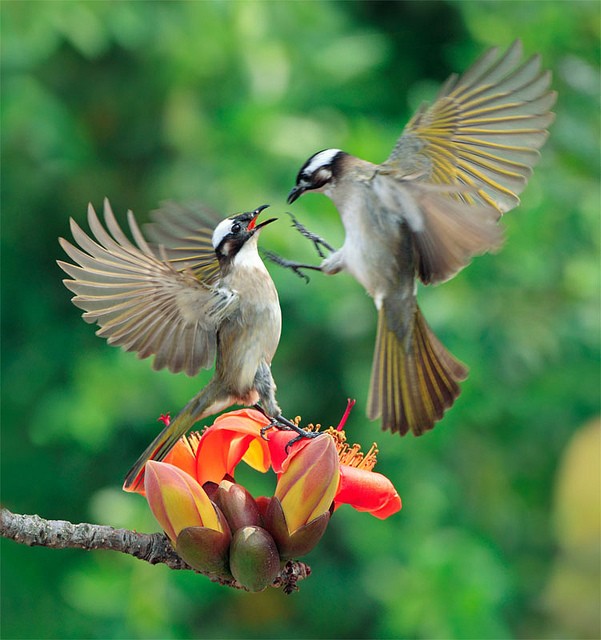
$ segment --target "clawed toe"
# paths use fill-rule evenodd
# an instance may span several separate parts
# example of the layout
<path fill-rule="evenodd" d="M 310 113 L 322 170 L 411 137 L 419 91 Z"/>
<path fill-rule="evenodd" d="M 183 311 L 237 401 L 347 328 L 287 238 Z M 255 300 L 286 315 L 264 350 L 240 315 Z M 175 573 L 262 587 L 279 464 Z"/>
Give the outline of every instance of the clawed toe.
<path fill-rule="evenodd" d="M 301 223 L 300 223 L 292 213 L 287 212 L 292 220 L 292 226 L 302 235 L 313 242 L 314 245 L 317 252 L 322 259 L 326 257 L 321 248 L 322 247 L 333 253 L 335 250 L 331 245 L 318 235 L 310 231 Z"/>

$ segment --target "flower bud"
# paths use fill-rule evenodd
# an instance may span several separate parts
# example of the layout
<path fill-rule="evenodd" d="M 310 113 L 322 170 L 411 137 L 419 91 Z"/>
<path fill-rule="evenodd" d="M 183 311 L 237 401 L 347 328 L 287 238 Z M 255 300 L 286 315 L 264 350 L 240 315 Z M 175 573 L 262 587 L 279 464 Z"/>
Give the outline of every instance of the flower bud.
<path fill-rule="evenodd" d="M 224 529 L 214 506 L 203 489 L 190 475 L 171 464 L 149 460 L 145 465 L 145 491 L 147 500 L 154 515 L 174 544 L 181 530 L 188 527 L 205 527 L 223 533 Z"/>
<path fill-rule="evenodd" d="M 220 508 L 226 519 L 232 532 L 233 532 L 245 526 L 262 526 L 262 519 L 257 505 L 251 494 L 242 486 L 227 480 L 222 480 L 214 494 L 213 499 L 216 505 Z"/>
<path fill-rule="evenodd" d="M 235 579 L 243 586 L 252 592 L 261 591 L 273 582 L 279 573 L 280 559 L 274 540 L 266 530 L 257 526 L 245 526 L 235 532 L 233 536 L 230 548 L 230 570 Z"/>
<path fill-rule="evenodd" d="M 286 522 L 289 534 L 293 534 L 296 530 L 329 511 L 337 490 L 340 476 L 338 455 L 334 441 L 329 435 L 323 434 L 311 440 L 291 456 L 283 472 L 279 477 L 274 496 L 279 500 Z"/>
<path fill-rule="evenodd" d="M 274 497 L 269 502 L 265 514 L 265 526 L 272 536 L 277 546 L 281 560 L 285 561 L 304 556 L 314 548 L 324 534 L 330 519 L 330 510 L 324 513 L 297 529 L 290 535 L 282 506 L 278 498 Z"/>
<path fill-rule="evenodd" d="M 183 529 L 177 537 L 175 548 L 179 556 L 193 568 L 204 573 L 216 575 L 222 578 L 232 578 L 229 569 L 229 548 L 231 540 L 231 535 L 225 524 L 225 531 L 221 532 L 205 527 L 188 527 Z"/>
<path fill-rule="evenodd" d="M 330 508 L 333 502 L 339 482 L 339 459 L 333 439 L 327 435 L 323 435 L 305 442 L 283 462 L 274 497 L 270 500 L 265 510 L 264 519 L 266 527 L 276 542 L 280 556 L 284 560 L 305 555 L 315 546 L 325 532 L 330 516 Z"/>

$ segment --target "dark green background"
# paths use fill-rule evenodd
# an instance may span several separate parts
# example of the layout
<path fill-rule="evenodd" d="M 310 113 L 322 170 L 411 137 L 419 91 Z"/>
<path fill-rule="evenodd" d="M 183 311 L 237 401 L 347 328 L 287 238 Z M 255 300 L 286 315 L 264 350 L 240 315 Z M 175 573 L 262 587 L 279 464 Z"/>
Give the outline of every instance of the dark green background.
<path fill-rule="evenodd" d="M 108 347 L 80 317 L 60 279 L 58 235 L 67 235 L 70 215 L 85 225 L 86 205 L 110 197 L 120 221 L 131 207 L 141 222 L 162 199 L 202 200 L 224 215 L 268 203 L 281 220 L 263 232 L 261 246 L 296 258 L 317 261 L 309 246 L 289 227 L 285 198 L 304 159 L 321 148 L 338 147 L 377 163 L 385 159 L 409 116 L 451 72 L 464 70 L 486 47 L 522 38 L 528 54 L 540 52 L 559 92 L 556 123 L 520 207 L 505 218 L 507 242 L 500 254 L 479 258 L 449 284 L 419 291 L 424 312 L 441 340 L 472 369 L 461 398 L 434 431 L 419 439 L 394 437 L 369 424 L 364 414 L 375 331 L 375 312 L 371 301 L 349 276 L 312 277 L 309 287 L 290 273 L 270 267 L 281 296 L 285 328 L 273 366 L 284 411 L 311 421 L 336 425 L 349 395 L 359 400 L 347 427 L 350 438 L 367 448 L 377 438 L 381 451 L 378 469 L 392 479 L 404 501 L 404 510 L 384 523 L 346 507 L 337 512 L 323 542 L 308 558 L 314 573 L 291 598 L 274 589 L 255 596 L 220 587 L 193 573 L 177 573 L 108 552 L 58 551 L 2 543 L 2 638 L 599 638 L 598 430 L 592 421 L 599 413 L 599 6 L 598 2 L 6 2 L 2 3 L 2 114 L 3 504 L 17 512 L 156 531 L 143 499 L 120 492 L 123 475 L 156 430 L 159 413 L 178 410 L 210 377 L 210 371 L 195 379 L 152 371 L 150 363 Z M 333 205 L 322 195 L 307 195 L 291 209 L 310 227 L 338 245 L 343 233 Z"/>

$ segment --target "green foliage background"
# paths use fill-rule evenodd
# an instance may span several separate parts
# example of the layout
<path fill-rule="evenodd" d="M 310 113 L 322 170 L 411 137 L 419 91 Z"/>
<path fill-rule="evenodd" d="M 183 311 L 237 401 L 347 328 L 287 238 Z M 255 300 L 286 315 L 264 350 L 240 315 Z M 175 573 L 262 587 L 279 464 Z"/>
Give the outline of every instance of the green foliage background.
<path fill-rule="evenodd" d="M 376 323 L 372 302 L 349 276 L 313 277 L 308 287 L 290 273 L 270 267 L 281 295 L 285 329 L 273 367 L 284 411 L 311 421 L 336 425 L 348 396 L 359 399 L 347 432 L 366 448 L 377 438 L 381 450 L 378 469 L 393 480 L 404 500 L 403 512 L 384 522 L 346 508 L 337 512 L 322 544 L 308 559 L 315 572 L 291 598 L 273 590 L 251 595 L 219 587 L 196 575 L 174 572 L 106 552 L 55 551 L 2 541 L 2 637 L 9 638 L 511 638 L 599 637 L 599 434 L 592 421 L 599 413 L 599 3 L 589 2 L 2 2 L 2 92 L 3 504 L 17 512 L 156 531 L 143 499 L 120 492 L 122 477 L 156 429 L 159 413 L 178 410 L 210 377 L 210 371 L 193 380 L 152 370 L 149 362 L 108 347 L 80 317 L 60 279 L 58 235 L 67 235 L 70 215 L 84 225 L 87 202 L 99 208 L 107 195 L 121 220 L 130 207 L 141 221 L 163 199 L 204 201 L 224 215 L 269 203 L 281 220 L 262 234 L 262 246 L 299 259 L 317 259 L 287 223 L 285 198 L 303 161 L 317 149 L 336 146 L 377 163 L 385 159 L 408 117 L 452 71 L 463 71 L 484 48 L 522 38 L 528 54 L 540 52 L 559 92 L 556 123 L 519 209 L 506 216 L 507 244 L 498 255 L 479 258 L 449 284 L 419 292 L 426 317 L 445 344 L 472 368 L 461 397 L 436 430 L 419 439 L 391 437 L 363 417 Z M 307 195 L 292 208 L 304 223 L 336 244 L 342 240 L 341 225 L 332 204 L 323 196 Z M 586 444 L 572 450 L 574 437 Z"/>

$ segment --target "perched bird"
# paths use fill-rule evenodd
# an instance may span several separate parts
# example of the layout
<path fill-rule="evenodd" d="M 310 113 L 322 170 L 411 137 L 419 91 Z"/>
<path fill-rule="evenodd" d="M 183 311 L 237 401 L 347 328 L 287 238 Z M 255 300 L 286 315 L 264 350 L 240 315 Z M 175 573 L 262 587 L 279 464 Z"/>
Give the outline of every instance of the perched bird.
<path fill-rule="evenodd" d="M 367 415 L 373 420 L 381 416 L 383 428 L 404 434 L 411 430 L 416 436 L 432 428 L 460 393 L 459 382 L 467 376 L 467 369 L 446 350 L 428 326 L 416 302 L 417 278 L 426 284 L 442 282 L 452 277 L 476 255 L 500 247 L 503 234 L 497 222 L 502 214 L 516 207 L 548 134 L 546 130 L 555 116 L 549 111 L 556 99 L 556 92 L 549 91 L 551 72 L 541 70 L 538 54 L 522 63 L 522 45 L 516 40 L 502 56 L 496 47 L 486 52 L 466 73 L 449 77 L 432 106 L 423 105 L 406 126 L 387 161 L 375 165 L 337 149 L 327 149 L 314 154 L 303 165 L 287 201 L 291 203 L 308 191 L 322 192 L 333 201 L 341 217 L 345 231 L 344 245 L 324 260 L 319 267 L 277 260 L 297 270 L 310 267 L 331 275 L 342 270 L 350 272 L 373 298 L 379 314 Z M 317 245 L 330 246 L 301 228 Z"/>
<path fill-rule="evenodd" d="M 258 215 L 265 207 L 227 218 L 212 229 L 194 212 L 173 206 L 155 213 L 155 223 L 147 228 L 156 244 L 146 242 L 130 210 L 128 221 L 135 244 L 129 240 L 118 225 L 109 203 L 104 201 L 105 230 L 91 205 L 88 210 L 88 221 L 93 237 L 89 236 L 71 219 L 71 232 L 79 248 L 61 238 L 59 243 L 77 265 L 58 261 L 61 267 L 70 277 L 63 282 L 75 295 L 72 303 L 85 310 L 84 319 L 101 327 L 96 334 L 107 339 L 108 343 L 137 353 L 140 358 L 155 355 L 154 369 L 168 368 L 174 372 L 184 371 L 191 376 L 215 363 L 215 373 L 211 380 L 149 445 L 126 476 L 124 488 L 134 490 L 142 483 L 145 461 L 163 459 L 176 442 L 196 421 L 236 404 L 260 406 L 266 415 L 289 427 L 292 423 L 283 418 L 275 396 L 276 387 L 269 367 L 278 345 L 281 327 L 281 314 L 276 287 L 258 254 L 257 243 L 260 230 L 276 218 L 257 224 Z"/>

